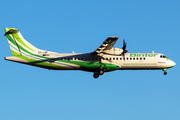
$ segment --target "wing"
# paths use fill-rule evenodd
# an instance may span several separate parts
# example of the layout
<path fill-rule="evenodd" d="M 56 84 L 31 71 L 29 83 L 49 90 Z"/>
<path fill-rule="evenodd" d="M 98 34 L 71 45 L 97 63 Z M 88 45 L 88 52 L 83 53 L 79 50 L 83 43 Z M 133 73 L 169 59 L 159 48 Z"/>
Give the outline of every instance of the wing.
<path fill-rule="evenodd" d="M 112 37 L 108 37 L 99 48 L 96 49 L 93 53 L 93 54 L 97 54 L 101 53 L 106 50 L 110 50 L 114 45 L 118 39 L 120 37 L 113 36 Z"/>

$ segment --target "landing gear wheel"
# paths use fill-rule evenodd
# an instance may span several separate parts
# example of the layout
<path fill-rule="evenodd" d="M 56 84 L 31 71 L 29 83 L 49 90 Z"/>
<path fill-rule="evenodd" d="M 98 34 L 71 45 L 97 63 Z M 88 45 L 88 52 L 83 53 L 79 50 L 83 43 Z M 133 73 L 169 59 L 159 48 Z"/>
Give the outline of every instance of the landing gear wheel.
<path fill-rule="evenodd" d="M 165 70 L 164 75 L 167 75 L 167 72 Z"/>
<path fill-rule="evenodd" d="M 98 78 L 99 76 L 99 74 L 98 73 L 94 73 L 93 76 L 94 78 Z"/>
<path fill-rule="evenodd" d="M 104 74 L 104 70 L 100 70 L 99 73 L 99 75 L 103 75 Z"/>

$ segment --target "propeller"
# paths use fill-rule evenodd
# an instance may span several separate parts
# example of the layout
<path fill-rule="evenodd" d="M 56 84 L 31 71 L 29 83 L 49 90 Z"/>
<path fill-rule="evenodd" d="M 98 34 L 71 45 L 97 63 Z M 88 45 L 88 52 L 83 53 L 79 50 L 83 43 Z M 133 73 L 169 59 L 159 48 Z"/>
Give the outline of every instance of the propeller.
<path fill-rule="evenodd" d="M 126 44 L 125 39 L 123 39 L 123 48 L 122 46 L 123 52 L 120 54 L 122 55 L 124 60 L 125 60 L 125 58 L 124 54 L 128 52 L 126 49 L 127 43 Z"/>
<path fill-rule="evenodd" d="M 123 54 L 129 51 L 126 50 L 127 42 L 126 44 L 125 39 L 123 39 L 123 45 L 122 50 L 123 48 Z"/>

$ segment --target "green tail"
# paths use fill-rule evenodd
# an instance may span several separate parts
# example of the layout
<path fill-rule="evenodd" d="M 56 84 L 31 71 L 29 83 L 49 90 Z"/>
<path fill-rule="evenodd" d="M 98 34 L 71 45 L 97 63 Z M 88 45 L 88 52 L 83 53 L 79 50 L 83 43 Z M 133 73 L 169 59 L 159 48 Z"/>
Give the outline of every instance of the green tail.
<path fill-rule="evenodd" d="M 35 47 L 31 44 L 25 40 L 21 34 L 18 29 L 12 28 L 4 28 L 5 33 L 4 36 L 6 36 L 9 44 L 10 46 L 11 51 L 13 56 L 15 56 L 24 55 L 21 53 L 27 52 L 27 51 L 34 54 L 36 54 L 41 50 Z"/>

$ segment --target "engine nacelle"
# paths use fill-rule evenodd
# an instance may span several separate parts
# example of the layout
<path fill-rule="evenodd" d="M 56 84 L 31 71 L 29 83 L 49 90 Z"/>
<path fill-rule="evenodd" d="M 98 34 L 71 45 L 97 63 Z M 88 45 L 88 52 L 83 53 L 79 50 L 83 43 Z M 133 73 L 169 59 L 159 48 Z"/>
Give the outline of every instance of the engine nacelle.
<path fill-rule="evenodd" d="M 106 54 L 116 55 L 120 55 L 123 51 L 123 49 L 119 48 L 117 48 L 113 47 L 112 49 L 108 50 L 106 50 L 102 51 Z"/>

